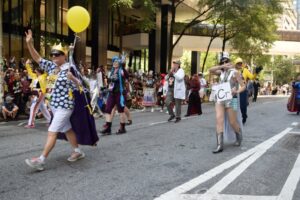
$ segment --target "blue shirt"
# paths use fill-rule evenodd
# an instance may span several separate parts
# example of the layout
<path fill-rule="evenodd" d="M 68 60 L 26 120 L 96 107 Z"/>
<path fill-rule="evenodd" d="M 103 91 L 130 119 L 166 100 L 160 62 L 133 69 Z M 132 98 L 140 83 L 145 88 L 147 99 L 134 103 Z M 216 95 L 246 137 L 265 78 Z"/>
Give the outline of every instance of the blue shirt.
<path fill-rule="evenodd" d="M 50 103 L 51 107 L 55 108 L 68 109 L 73 109 L 74 105 L 74 100 L 69 94 L 70 90 L 72 90 L 73 91 L 76 87 L 74 83 L 70 80 L 67 77 L 68 70 L 70 67 L 69 63 L 64 63 L 60 68 L 60 70 L 57 76 L 54 89 L 52 90 Z M 48 60 L 42 59 L 40 62 L 40 67 L 50 75 L 51 75 L 56 71 L 54 71 L 57 67 L 57 65 L 53 62 Z"/>
<path fill-rule="evenodd" d="M 296 81 L 298 82 L 293 82 L 293 85 L 292 85 L 295 90 L 296 88 L 296 99 L 300 99 L 300 82 Z"/>

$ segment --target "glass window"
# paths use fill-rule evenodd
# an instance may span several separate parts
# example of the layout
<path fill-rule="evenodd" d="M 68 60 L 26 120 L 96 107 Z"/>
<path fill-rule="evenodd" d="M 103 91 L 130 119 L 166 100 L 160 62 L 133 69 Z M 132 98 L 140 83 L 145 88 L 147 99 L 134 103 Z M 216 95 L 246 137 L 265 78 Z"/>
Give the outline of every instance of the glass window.
<path fill-rule="evenodd" d="M 21 47 L 22 41 L 22 36 L 18 36 L 18 35 L 11 34 L 11 51 L 10 49 L 11 56 L 15 56 L 17 60 L 21 57 L 21 53 L 22 51 L 21 52 L 22 45 Z"/>
<path fill-rule="evenodd" d="M 45 1 L 41 1 L 40 13 L 40 17 L 41 21 L 40 20 L 41 25 L 41 27 L 40 25 L 42 31 L 45 31 L 46 20 L 45 15 L 45 5 L 46 7 Z"/>
<path fill-rule="evenodd" d="M 9 4 L 8 0 L 4 0 L 3 5 L 3 22 L 5 23 L 9 23 Z"/>
<path fill-rule="evenodd" d="M 49 0 L 47 1 L 46 2 L 46 31 L 48 32 L 55 33 L 55 14 L 56 12 L 55 1 L 51 0 L 51 1 Z"/>
<path fill-rule="evenodd" d="M 68 0 L 63 0 L 63 6 L 62 10 L 63 16 L 63 20 L 62 20 L 63 22 L 62 27 L 63 25 L 63 30 L 62 34 L 64 35 L 68 35 L 68 26 L 66 20 L 66 16 L 68 9 Z"/>
<path fill-rule="evenodd" d="M 3 37 L 3 56 L 6 58 L 10 57 L 9 56 L 9 38 L 8 34 L 5 34 L 4 32 Z"/>
<path fill-rule="evenodd" d="M 27 26 L 29 24 L 30 20 L 31 17 L 32 19 L 33 15 L 33 10 L 34 0 L 23 0 L 23 22 L 24 26 Z"/>
<path fill-rule="evenodd" d="M 21 7 L 18 3 L 18 0 L 11 0 L 11 13 L 10 11 L 11 17 L 11 24 L 19 25 L 21 24 L 21 20 L 20 13 L 21 15 L 20 9 L 21 11 Z"/>

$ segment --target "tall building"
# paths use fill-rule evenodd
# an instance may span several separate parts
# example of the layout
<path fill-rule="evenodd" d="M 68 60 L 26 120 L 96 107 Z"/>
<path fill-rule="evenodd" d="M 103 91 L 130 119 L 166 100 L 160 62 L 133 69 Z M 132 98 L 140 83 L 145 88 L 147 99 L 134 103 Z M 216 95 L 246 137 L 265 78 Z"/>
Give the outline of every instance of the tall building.
<path fill-rule="evenodd" d="M 297 29 L 300 30 L 300 0 L 295 0 L 294 3 L 295 8 L 297 13 Z"/>
<path fill-rule="evenodd" d="M 294 3 L 292 0 L 285 0 L 281 2 L 283 9 L 283 13 L 277 18 L 277 22 L 278 30 L 297 30 L 297 12 L 295 8 Z M 296 0 L 299 1 L 300 3 L 300 0 Z"/>

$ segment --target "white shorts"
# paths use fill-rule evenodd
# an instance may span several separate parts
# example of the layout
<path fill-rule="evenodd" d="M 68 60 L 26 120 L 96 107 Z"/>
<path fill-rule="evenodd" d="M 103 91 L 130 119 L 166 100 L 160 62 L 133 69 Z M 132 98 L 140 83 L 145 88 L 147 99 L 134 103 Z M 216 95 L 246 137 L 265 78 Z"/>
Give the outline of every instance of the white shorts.
<path fill-rule="evenodd" d="M 62 109 L 60 108 L 58 109 L 53 108 L 51 109 L 53 113 L 53 118 L 51 124 L 48 129 L 49 132 L 56 132 L 54 133 L 60 132 L 64 133 L 71 129 L 72 128 L 70 120 L 70 118 L 73 112 L 73 109 Z"/>

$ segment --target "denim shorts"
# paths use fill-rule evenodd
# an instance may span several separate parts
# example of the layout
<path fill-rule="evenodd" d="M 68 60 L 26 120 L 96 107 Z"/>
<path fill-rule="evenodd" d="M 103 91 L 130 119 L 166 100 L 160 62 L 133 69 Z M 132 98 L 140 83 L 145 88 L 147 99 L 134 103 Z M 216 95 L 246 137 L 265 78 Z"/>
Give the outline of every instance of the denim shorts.
<path fill-rule="evenodd" d="M 226 108 L 231 108 L 235 111 L 239 110 L 238 109 L 238 98 L 234 98 L 230 100 L 220 101 L 215 103 L 217 103 L 224 106 Z"/>

